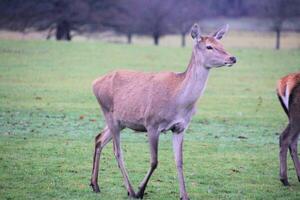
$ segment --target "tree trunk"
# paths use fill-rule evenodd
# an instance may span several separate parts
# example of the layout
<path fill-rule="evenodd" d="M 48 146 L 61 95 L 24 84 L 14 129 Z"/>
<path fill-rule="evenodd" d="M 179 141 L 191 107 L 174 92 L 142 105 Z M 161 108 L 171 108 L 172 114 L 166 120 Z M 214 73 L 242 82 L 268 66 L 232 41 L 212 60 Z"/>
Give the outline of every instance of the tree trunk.
<path fill-rule="evenodd" d="M 70 31 L 71 31 L 70 27 L 70 23 L 68 21 L 64 20 L 60 22 L 58 22 L 56 30 L 56 39 L 59 40 L 63 40 L 70 41 L 71 39 Z"/>
<path fill-rule="evenodd" d="M 49 40 L 50 40 L 52 36 L 52 32 L 55 27 L 51 26 L 48 31 L 46 39 Z"/>
<path fill-rule="evenodd" d="M 153 36 L 155 46 L 156 45 L 160 44 L 159 43 L 159 34 L 154 34 Z"/>
<path fill-rule="evenodd" d="M 127 33 L 127 43 L 130 44 L 132 43 L 132 34 L 131 33 Z"/>
<path fill-rule="evenodd" d="M 186 39 L 185 36 L 186 34 L 185 33 L 181 33 L 181 46 L 184 47 L 185 47 L 186 43 Z"/>
<path fill-rule="evenodd" d="M 277 30 L 276 28 L 276 49 L 279 50 L 280 48 L 280 37 L 281 31 L 279 27 Z"/>

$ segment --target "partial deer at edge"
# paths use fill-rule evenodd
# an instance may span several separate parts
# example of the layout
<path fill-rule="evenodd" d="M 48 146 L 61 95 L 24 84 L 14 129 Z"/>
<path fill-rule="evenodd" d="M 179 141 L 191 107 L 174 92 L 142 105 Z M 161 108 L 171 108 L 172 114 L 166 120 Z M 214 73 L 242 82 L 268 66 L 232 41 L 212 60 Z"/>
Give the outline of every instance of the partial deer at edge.
<path fill-rule="evenodd" d="M 293 161 L 299 181 L 300 181 L 300 165 L 297 148 L 298 144 L 298 140 L 300 132 L 300 72 L 296 73 L 290 74 L 280 79 L 277 84 L 277 94 L 280 102 L 284 110 L 288 117 L 289 122 L 286 128 L 281 134 L 279 138 L 280 152 L 279 151 L 280 165 L 280 179 L 284 186 L 289 186 L 287 174 L 287 154 L 288 148 Z"/>
<path fill-rule="evenodd" d="M 230 55 L 223 47 L 220 40 L 228 29 L 227 25 L 223 27 L 213 34 L 206 36 L 202 36 L 199 27 L 196 23 L 191 30 L 191 35 L 195 42 L 190 61 L 186 70 L 181 73 L 170 72 L 154 73 L 148 73 L 129 71 L 116 71 L 97 79 L 93 83 L 93 91 L 99 103 L 105 118 L 106 126 L 103 131 L 96 136 L 95 141 L 95 148 L 91 181 L 91 186 L 95 192 L 100 192 L 98 184 L 98 176 L 100 155 L 102 150 L 107 143 L 113 140 L 113 147 L 115 156 L 124 179 L 125 186 L 130 197 L 135 198 L 143 198 L 147 184 L 151 176 L 158 164 L 158 156 L 157 152 L 160 132 L 173 131 L 173 147 L 179 182 L 180 198 L 184 200 L 189 199 L 186 190 L 183 171 L 183 161 L 182 154 L 184 133 L 188 126 L 195 111 L 196 103 L 199 98 L 204 92 L 210 69 L 225 66 L 231 66 L 236 62 L 236 58 Z M 129 128 L 141 132 L 147 132 L 150 148 L 150 167 L 145 177 L 140 184 L 138 192 L 135 192 L 130 182 L 124 163 L 122 153 L 120 146 L 120 131 L 125 128 Z"/>

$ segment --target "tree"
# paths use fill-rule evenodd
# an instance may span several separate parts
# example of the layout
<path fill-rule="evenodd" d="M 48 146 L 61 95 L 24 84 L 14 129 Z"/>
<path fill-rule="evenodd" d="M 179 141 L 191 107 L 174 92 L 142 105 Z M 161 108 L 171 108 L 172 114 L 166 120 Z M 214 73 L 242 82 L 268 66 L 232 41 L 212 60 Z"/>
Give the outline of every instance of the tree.
<path fill-rule="evenodd" d="M 184 47 L 186 43 L 185 39 L 187 34 L 189 33 L 190 29 L 195 22 L 201 20 L 205 17 L 207 13 L 206 4 L 201 4 L 200 1 L 194 0 L 186 0 L 184 1 L 175 1 L 173 5 L 171 17 L 172 19 L 172 29 L 176 32 L 174 33 L 179 33 L 181 36 L 181 46 Z"/>
<path fill-rule="evenodd" d="M 20 31 L 24 31 L 32 29 L 36 31 L 50 30 L 49 34 L 51 33 L 51 30 L 55 29 L 55 36 L 57 40 L 66 40 L 70 41 L 72 37 L 71 32 L 73 30 L 78 30 L 78 25 L 82 25 L 88 16 L 89 8 L 85 1 L 77 0 L 72 1 L 68 0 L 28 0 L 24 1 L 18 0 L 5 0 L 1 1 L 0 8 L 0 17 L 1 15 L 0 27 Z M 48 38 L 51 36 L 48 34 Z"/>
<path fill-rule="evenodd" d="M 154 44 L 158 46 L 160 37 L 166 34 L 171 32 L 170 17 L 172 9 L 172 0 L 166 0 L 162 1 L 158 0 L 140 0 L 139 3 L 139 8 L 137 12 L 139 13 L 138 19 L 138 26 L 137 33 L 145 35 L 149 35 L 153 37 L 154 43 Z"/>
<path fill-rule="evenodd" d="M 48 38 L 50 38 L 53 30 L 55 30 L 55 36 L 57 40 L 65 40 L 69 41 L 72 39 L 72 35 L 71 31 L 76 32 L 81 32 L 89 30 L 93 30 L 100 27 L 99 24 L 104 23 L 109 16 L 108 12 L 112 14 L 110 7 L 114 7 L 116 1 L 102 0 L 28 0 L 24 1 L 20 0 L 2 0 L 0 3 L 0 28 L 4 28 L 12 30 L 23 31 L 31 30 L 38 31 L 49 30 Z M 93 26 L 93 29 L 89 28 Z"/>
<path fill-rule="evenodd" d="M 280 49 L 280 39 L 281 33 L 284 27 L 283 25 L 286 20 L 298 16 L 299 18 L 300 14 L 300 1 L 298 0 L 268 0 L 262 2 L 265 3 L 264 7 L 263 13 L 272 20 L 273 25 L 272 26 L 272 30 L 276 32 L 276 43 L 275 47 L 276 49 Z"/>
<path fill-rule="evenodd" d="M 125 34 L 127 38 L 127 43 L 131 45 L 132 39 L 132 34 L 137 33 L 138 27 L 140 14 L 139 10 L 141 7 L 139 0 L 122 0 L 121 2 L 116 5 L 116 7 L 117 13 L 109 20 L 110 25 L 109 26 L 113 28 L 117 33 Z"/>
<path fill-rule="evenodd" d="M 234 17 L 243 16 L 247 15 L 247 10 L 245 4 L 246 2 L 250 2 L 249 1 L 243 0 L 210 0 L 210 9 L 214 11 L 215 13 L 213 14 L 216 14 L 220 16 Z"/>

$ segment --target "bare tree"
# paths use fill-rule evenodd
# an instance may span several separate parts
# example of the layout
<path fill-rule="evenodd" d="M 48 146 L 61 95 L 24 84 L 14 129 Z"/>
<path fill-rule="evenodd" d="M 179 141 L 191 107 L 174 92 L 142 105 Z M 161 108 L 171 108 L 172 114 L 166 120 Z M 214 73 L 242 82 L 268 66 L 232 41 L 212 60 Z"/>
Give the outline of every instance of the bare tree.
<path fill-rule="evenodd" d="M 181 46 L 184 47 L 186 43 L 186 34 L 189 32 L 191 25 L 197 21 L 199 21 L 205 17 L 207 12 L 207 8 L 205 4 L 201 4 L 201 2 L 196 0 L 186 0 L 184 1 L 174 1 L 172 12 L 171 16 L 172 28 L 175 32 L 175 33 L 179 33 L 181 36 Z"/>
<path fill-rule="evenodd" d="M 91 0 L 87 1 L 83 0 L 28 0 L 24 1 L 20 0 L 2 0 L 0 3 L 0 28 L 10 29 L 11 30 L 24 31 L 29 30 L 40 31 L 49 30 L 48 39 L 52 36 L 53 29 L 55 32 L 55 36 L 57 40 L 65 40 L 69 41 L 72 39 L 72 35 L 71 31 L 76 32 L 81 32 L 89 30 L 99 30 L 100 24 L 104 26 L 110 16 L 116 13 L 111 10 L 118 1 L 100 0 Z"/>
<path fill-rule="evenodd" d="M 268 17 L 272 20 L 273 24 L 272 28 L 276 33 L 276 43 L 275 47 L 276 49 L 280 49 L 280 39 L 281 33 L 283 29 L 283 25 L 286 20 L 298 16 L 299 18 L 300 14 L 300 1 L 298 0 L 268 0 L 262 2 L 266 4 L 265 5 L 263 12 Z"/>
<path fill-rule="evenodd" d="M 270 19 L 273 25 L 272 30 L 276 32 L 276 48 L 280 49 L 280 37 L 282 30 L 286 30 L 285 22 L 293 18 L 300 16 L 300 0 L 253 0 L 249 1 L 243 0 L 140 0 L 25 0 L 0 0 L 0 29 L 6 29 L 25 32 L 32 31 L 48 31 L 48 39 L 55 35 L 57 40 L 71 40 L 74 34 L 86 32 L 101 31 L 108 29 L 127 35 L 127 42 L 131 43 L 132 34 L 150 35 L 153 38 L 155 46 L 159 44 L 159 39 L 164 35 L 172 33 L 179 33 L 181 36 L 181 45 L 185 47 L 185 36 L 188 31 L 191 24 L 196 21 L 200 21 L 205 18 L 226 17 L 239 17 L 243 16 L 254 17 L 260 17 L 264 19 Z"/>
<path fill-rule="evenodd" d="M 172 0 L 166 0 L 162 1 L 158 0 L 140 0 L 139 3 L 139 17 L 138 28 L 137 33 L 145 35 L 149 35 L 153 37 L 154 43 L 154 44 L 158 46 L 160 37 L 166 34 L 171 32 L 170 19 L 170 17 L 172 9 Z"/>
<path fill-rule="evenodd" d="M 132 40 L 132 35 L 137 32 L 138 28 L 139 18 L 141 14 L 140 14 L 139 10 L 141 7 L 139 0 L 122 0 L 121 2 L 116 5 L 118 13 L 115 15 L 110 19 L 111 27 L 117 32 L 126 35 L 128 44 L 131 44 Z"/>
<path fill-rule="evenodd" d="M 245 4 L 250 1 L 244 0 L 207 0 L 210 2 L 204 2 L 210 4 L 210 10 L 211 10 L 216 14 L 220 16 L 225 16 L 232 17 L 243 16 L 247 15 L 247 10 Z M 203 1 L 202 3 L 204 3 Z"/>
<path fill-rule="evenodd" d="M 49 30 L 55 30 L 55 35 L 57 40 L 71 40 L 72 36 L 71 34 L 71 30 L 77 30 L 78 26 L 82 24 L 86 20 L 89 11 L 88 6 L 86 2 L 81 0 L 76 0 L 72 1 L 68 0 L 51 0 L 47 1 L 29 0 L 25 1 L 15 0 L 3 0 L 0 4 L 0 14 L 1 18 L 0 23 L 0 27 L 10 29 L 12 30 L 25 31 L 29 29 L 32 29 L 36 31 Z M 48 39 L 50 36 L 48 34 Z"/>

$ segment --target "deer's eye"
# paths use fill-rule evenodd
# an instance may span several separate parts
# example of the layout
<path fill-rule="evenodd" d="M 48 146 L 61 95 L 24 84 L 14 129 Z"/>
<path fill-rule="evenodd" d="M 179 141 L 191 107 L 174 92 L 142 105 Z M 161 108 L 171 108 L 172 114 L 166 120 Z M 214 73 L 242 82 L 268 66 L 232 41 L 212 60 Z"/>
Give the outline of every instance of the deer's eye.
<path fill-rule="evenodd" d="M 211 46 L 207 46 L 205 47 L 209 50 L 212 50 L 214 48 Z"/>

